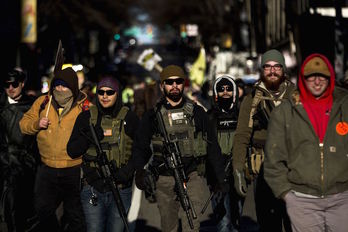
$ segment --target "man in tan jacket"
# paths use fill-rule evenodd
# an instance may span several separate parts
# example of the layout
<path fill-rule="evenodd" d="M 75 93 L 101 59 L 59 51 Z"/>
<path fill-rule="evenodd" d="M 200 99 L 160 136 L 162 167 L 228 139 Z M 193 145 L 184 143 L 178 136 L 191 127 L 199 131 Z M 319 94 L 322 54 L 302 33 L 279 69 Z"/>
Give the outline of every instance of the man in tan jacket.
<path fill-rule="evenodd" d="M 61 226 L 64 231 L 85 231 L 85 225 L 80 198 L 80 167 L 82 160 L 81 156 L 75 159 L 71 159 L 68 155 L 66 149 L 67 143 L 71 134 L 75 120 L 84 107 L 86 96 L 78 88 L 78 77 L 71 67 L 58 71 L 52 81 L 52 84 L 48 95 L 39 97 L 25 114 L 20 122 L 20 127 L 23 134 L 36 135 L 42 163 L 38 170 L 36 180 L 34 193 L 35 197 L 35 206 L 41 225 L 43 231 L 58 231 L 59 227 L 55 212 L 58 206 L 63 202 L 64 212 L 61 223 Z"/>

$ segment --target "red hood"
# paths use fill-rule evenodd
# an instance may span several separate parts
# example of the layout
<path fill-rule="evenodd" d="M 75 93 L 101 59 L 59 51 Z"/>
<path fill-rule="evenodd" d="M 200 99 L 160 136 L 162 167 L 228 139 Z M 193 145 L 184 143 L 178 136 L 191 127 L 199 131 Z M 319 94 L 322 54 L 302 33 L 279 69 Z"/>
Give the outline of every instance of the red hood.
<path fill-rule="evenodd" d="M 298 86 L 300 91 L 301 100 L 306 101 L 314 102 L 319 100 L 320 101 L 324 101 L 324 102 L 328 101 L 328 98 L 332 97 L 332 95 L 335 85 L 335 73 L 333 68 L 331 64 L 327 58 L 323 55 L 318 53 L 314 53 L 312 54 L 306 58 L 301 67 L 301 68 L 299 76 Z M 322 96 L 321 98 L 317 100 L 308 90 L 305 85 L 304 80 L 304 76 L 303 71 L 304 73 L 304 67 L 306 63 L 314 57 L 319 57 L 323 59 L 327 65 L 331 74 L 330 77 L 330 82 L 328 87 L 326 91 Z"/>

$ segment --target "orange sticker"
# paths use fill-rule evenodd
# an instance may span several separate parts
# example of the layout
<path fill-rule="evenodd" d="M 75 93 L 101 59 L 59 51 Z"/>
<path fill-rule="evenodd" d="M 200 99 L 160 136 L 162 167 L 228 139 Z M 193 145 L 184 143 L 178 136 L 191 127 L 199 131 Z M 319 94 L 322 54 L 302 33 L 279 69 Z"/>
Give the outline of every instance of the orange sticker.
<path fill-rule="evenodd" d="M 343 136 L 347 134 L 348 132 L 348 123 L 344 122 L 341 122 L 337 123 L 336 127 L 336 131 L 338 134 Z"/>

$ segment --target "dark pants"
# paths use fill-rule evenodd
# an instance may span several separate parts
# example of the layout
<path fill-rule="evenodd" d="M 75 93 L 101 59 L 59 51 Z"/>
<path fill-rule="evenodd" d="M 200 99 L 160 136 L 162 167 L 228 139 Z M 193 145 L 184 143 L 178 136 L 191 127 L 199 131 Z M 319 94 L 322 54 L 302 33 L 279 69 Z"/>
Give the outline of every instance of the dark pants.
<path fill-rule="evenodd" d="M 291 232 L 291 226 L 289 218 L 286 211 L 285 202 L 282 200 L 275 197 L 271 189 L 264 179 L 263 172 L 263 167 L 261 172 L 256 179 L 255 199 L 257 220 L 260 227 L 260 232 L 270 232 L 268 231 L 276 232 L 282 232 L 284 228 L 286 232 Z"/>
<path fill-rule="evenodd" d="M 35 206 L 41 225 L 42 231 L 72 231 L 76 232 L 85 231 L 85 222 L 80 197 L 80 166 L 70 167 L 72 168 L 52 168 L 45 165 L 42 165 L 39 169 L 37 174 L 35 188 Z M 55 212 L 61 202 L 62 203 L 64 212 L 60 224 L 58 223 Z"/>

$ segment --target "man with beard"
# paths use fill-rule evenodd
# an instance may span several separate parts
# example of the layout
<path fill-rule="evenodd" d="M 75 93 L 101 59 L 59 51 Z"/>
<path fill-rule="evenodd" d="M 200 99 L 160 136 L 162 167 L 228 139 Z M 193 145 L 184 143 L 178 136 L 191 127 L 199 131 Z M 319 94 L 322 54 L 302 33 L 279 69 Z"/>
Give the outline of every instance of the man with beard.
<path fill-rule="evenodd" d="M 208 111 L 209 119 L 214 129 L 215 136 L 217 139 L 223 156 L 221 156 L 224 162 L 225 166 L 230 165 L 230 161 L 232 157 L 231 151 L 232 149 L 234 134 L 236 129 L 238 116 L 239 96 L 238 86 L 231 76 L 224 74 L 216 79 L 213 84 L 213 92 L 214 104 L 211 110 Z M 239 222 L 242 206 L 241 197 L 236 192 L 234 188 L 230 189 L 229 193 L 224 195 L 220 193 L 220 189 L 216 185 L 216 178 L 210 171 L 209 165 L 207 165 L 207 179 L 209 184 L 214 192 L 214 196 L 211 201 L 213 210 L 217 220 L 217 231 L 221 232 L 234 231 L 239 231 Z M 225 173 L 227 181 L 233 185 L 233 180 L 229 174 L 230 173 Z M 229 171 L 231 167 L 230 167 L 225 171 Z"/>
<path fill-rule="evenodd" d="M 241 105 L 232 151 L 234 157 L 233 162 L 233 173 L 235 181 L 234 183 L 237 191 L 241 196 L 246 196 L 247 187 L 244 173 L 246 174 L 248 181 L 252 181 L 255 189 L 255 199 L 257 220 L 260 227 L 260 231 L 282 231 L 283 224 L 287 231 L 290 227 L 283 202 L 275 197 L 264 179 L 263 171 L 264 149 L 267 133 L 267 126 L 270 113 L 277 106 L 285 99 L 289 98 L 296 86 L 286 78 L 286 71 L 285 60 L 283 56 L 279 51 L 272 49 L 263 54 L 261 60 L 261 77 L 259 81 L 255 83 L 251 92 L 244 99 Z"/>
<path fill-rule="evenodd" d="M 6 75 L 3 83 L 5 92 L 0 96 L 0 125 L 2 137 L 0 144 L 0 171 L 1 169 L 0 180 L 1 201 L 0 208 L 0 231 L 16 232 L 26 231 L 36 223 L 35 216 L 35 212 L 33 204 L 33 190 L 38 157 L 38 153 L 35 138 L 35 136 L 22 135 L 19 126 L 19 122 L 23 115 L 31 106 L 34 102 L 35 98 L 29 96 L 24 93 L 24 88 L 26 80 L 26 74 L 19 68 L 15 68 Z M 6 228 L 2 227 L 5 223 Z"/>
<path fill-rule="evenodd" d="M 160 78 L 161 82 L 160 87 L 164 95 L 156 105 L 154 109 L 145 112 L 142 118 L 139 129 L 133 144 L 133 160 L 136 170 L 136 176 L 135 180 L 138 188 L 144 190 L 148 190 L 151 183 L 156 197 L 161 218 L 161 230 L 165 232 L 177 231 L 179 226 L 179 219 L 181 219 L 182 231 L 199 231 L 202 216 L 199 212 L 203 207 L 209 191 L 204 176 L 205 161 L 208 159 L 216 171 L 218 181 L 224 190 L 228 189 L 228 185 L 223 185 L 223 165 L 218 156 L 219 152 L 217 141 L 212 132 L 212 128 L 208 124 L 208 118 L 206 113 L 203 108 L 183 96 L 184 84 L 186 76 L 183 70 L 179 67 L 175 65 L 169 65 L 161 71 Z M 164 148 L 163 139 L 157 118 L 157 113 L 161 115 L 165 129 L 171 144 L 177 143 L 180 153 L 180 157 L 187 179 L 181 178 L 187 188 L 187 193 L 191 202 L 191 206 L 196 213 L 197 218 L 192 217 L 193 229 L 190 227 L 188 218 L 179 201 L 177 195 L 177 189 L 173 175 L 173 170 L 165 164 L 165 157 L 167 154 Z M 153 153 L 153 157 L 148 169 L 152 171 L 150 175 L 144 168 Z"/>

